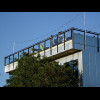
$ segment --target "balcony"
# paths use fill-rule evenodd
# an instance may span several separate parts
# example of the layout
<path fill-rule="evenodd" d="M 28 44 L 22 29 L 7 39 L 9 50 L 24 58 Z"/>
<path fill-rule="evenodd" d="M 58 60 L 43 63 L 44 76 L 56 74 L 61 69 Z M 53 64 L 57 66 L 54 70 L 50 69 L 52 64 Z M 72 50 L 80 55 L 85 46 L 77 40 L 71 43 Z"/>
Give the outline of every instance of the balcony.
<path fill-rule="evenodd" d="M 74 30 L 82 32 L 86 32 L 84 31 L 86 30 L 83 30 L 75 28 L 71 28 L 67 30 L 66 30 L 62 32 L 62 31 L 55 35 L 50 35 L 52 36 L 48 38 L 32 45 L 19 51 L 7 56 L 4 58 L 5 62 L 4 67 L 5 65 L 5 71 L 6 73 L 10 73 L 11 71 L 15 70 L 17 65 L 18 65 L 18 62 L 14 59 L 18 59 L 19 61 L 21 53 L 25 52 L 29 54 L 33 53 L 34 56 L 37 56 L 39 54 L 42 56 L 51 57 L 53 56 L 55 60 L 62 57 L 73 54 L 74 53 L 81 51 L 81 49 L 75 47 L 74 43 L 75 41 L 74 32 L 73 32 Z M 85 35 L 83 35 L 83 48 L 85 49 L 86 44 L 85 41 Z M 88 33 L 97 35 L 97 42 L 98 40 L 98 36 L 99 34 L 91 32 L 92 31 L 86 31 Z M 33 47 L 34 48 L 37 50 L 36 53 L 32 52 Z M 99 43 L 98 41 L 97 48 L 98 46 L 97 50 L 99 51 Z"/>
<path fill-rule="evenodd" d="M 56 59 L 61 56 L 65 54 L 64 53 L 68 54 L 72 52 L 71 50 L 73 49 L 72 44 L 72 39 L 65 42 L 65 50 L 64 49 L 64 43 L 59 44 L 58 47 L 58 53 L 57 50 L 57 46 L 56 45 L 52 47 L 52 51 L 51 52 L 51 48 L 49 48 L 44 51 L 44 50 L 39 52 L 41 56 L 44 56 L 44 53 L 46 57 L 49 57 L 54 56 Z M 19 62 L 13 61 L 15 62 L 11 62 L 6 65 L 5 66 L 5 71 L 6 73 L 16 69 L 16 67 L 18 63 Z M 33 56 L 37 56 L 38 55 L 38 51 L 37 53 Z M 65 51 L 69 51 L 67 53 Z M 52 54 L 51 55 L 51 53 L 52 53 Z M 60 55 L 57 55 L 58 54 Z M 11 56 L 10 55 L 10 57 L 11 57 Z M 8 56 L 8 58 L 9 58 L 9 57 Z M 7 58 L 6 59 L 7 61 Z M 10 60 L 11 60 L 11 59 L 10 58 Z"/>

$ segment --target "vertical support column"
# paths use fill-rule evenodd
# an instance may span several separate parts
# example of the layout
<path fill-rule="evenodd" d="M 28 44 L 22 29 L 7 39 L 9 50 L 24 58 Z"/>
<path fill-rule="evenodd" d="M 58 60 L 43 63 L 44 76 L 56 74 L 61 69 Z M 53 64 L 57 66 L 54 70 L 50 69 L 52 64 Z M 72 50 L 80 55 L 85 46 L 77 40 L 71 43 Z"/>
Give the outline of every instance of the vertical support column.
<path fill-rule="evenodd" d="M 40 53 L 40 42 L 38 45 L 38 56 Z"/>
<path fill-rule="evenodd" d="M 73 29 L 71 29 L 71 34 L 72 44 L 73 49 L 74 47 L 74 36 Z"/>
<path fill-rule="evenodd" d="M 10 55 L 9 57 L 9 65 L 10 63 Z"/>
<path fill-rule="evenodd" d="M 24 50 L 21 51 L 23 52 L 22 56 L 23 58 Z"/>
<path fill-rule="evenodd" d="M 52 55 L 52 42 L 53 36 L 51 34 L 50 43 L 50 55 Z"/>
<path fill-rule="evenodd" d="M 46 45 L 46 41 L 44 41 L 44 56 L 45 58 L 45 53 Z"/>
<path fill-rule="evenodd" d="M 84 31 L 84 50 L 86 50 L 86 31 Z"/>
<path fill-rule="evenodd" d="M 29 47 L 28 49 L 28 56 L 29 54 Z"/>
<path fill-rule="evenodd" d="M 99 52 L 99 33 L 97 36 L 97 52 Z"/>
<path fill-rule="evenodd" d="M 19 59 L 19 51 L 18 53 L 18 61 Z"/>
<path fill-rule="evenodd" d="M 65 49 L 65 31 L 64 33 L 64 51 Z"/>
<path fill-rule="evenodd" d="M 58 34 L 57 36 L 57 54 L 58 52 Z"/>

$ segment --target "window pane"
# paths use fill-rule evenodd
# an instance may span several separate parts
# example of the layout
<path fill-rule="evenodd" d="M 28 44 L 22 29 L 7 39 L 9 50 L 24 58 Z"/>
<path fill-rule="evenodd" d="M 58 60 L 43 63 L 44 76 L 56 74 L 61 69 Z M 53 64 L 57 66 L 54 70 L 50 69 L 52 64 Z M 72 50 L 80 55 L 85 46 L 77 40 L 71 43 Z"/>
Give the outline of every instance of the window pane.
<path fill-rule="evenodd" d="M 78 76 L 78 60 L 72 60 L 72 61 L 65 63 L 67 69 L 67 67 L 69 67 L 73 69 L 73 73 L 77 78 Z"/>

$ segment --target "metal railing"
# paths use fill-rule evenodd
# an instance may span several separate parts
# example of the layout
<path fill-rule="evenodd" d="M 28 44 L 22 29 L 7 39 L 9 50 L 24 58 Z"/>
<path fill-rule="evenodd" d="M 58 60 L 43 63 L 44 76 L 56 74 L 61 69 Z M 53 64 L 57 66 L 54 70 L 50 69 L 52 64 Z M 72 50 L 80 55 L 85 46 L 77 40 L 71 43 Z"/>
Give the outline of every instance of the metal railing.
<path fill-rule="evenodd" d="M 34 44 L 30 46 L 16 52 L 5 57 L 4 60 L 4 66 L 11 64 L 9 63 L 14 63 L 15 62 L 16 54 L 17 56 L 18 61 L 20 59 L 20 55 L 22 55 L 19 53 L 26 52 L 29 54 L 30 54 L 30 49 L 34 48 L 37 49 L 37 53 L 41 53 L 39 52 L 44 51 L 44 57 L 45 55 L 45 50 L 49 49 L 50 47 L 50 55 L 52 55 L 52 47 L 57 46 L 57 54 L 58 52 L 58 45 L 62 43 L 64 43 L 64 51 L 65 49 L 65 42 L 71 39 L 72 39 L 72 44 L 73 46 L 71 47 L 74 47 L 74 38 L 73 37 L 74 33 L 73 35 L 74 31 L 73 33 L 74 30 L 79 31 L 84 33 L 85 32 L 91 34 L 97 35 L 97 39 L 98 49 L 97 49 L 99 53 L 99 37 L 100 33 L 94 32 L 89 31 L 76 28 L 73 27 L 64 31 L 62 31 L 55 35 L 52 35 L 48 38 Z M 85 39 L 85 33 L 84 36 L 84 50 L 85 48 L 85 44 L 86 46 Z M 68 38 L 67 34 L 70 33 L 70 35 Z M 41 49 L 41 48 L 41 43 L 43 47 L 43 49 Z M 33 54 L 34 56 L 34 51 Z M 56 43 L 55 41 L 56 39 Z M 48 40 L 48 44 L 47 42 Z"/>

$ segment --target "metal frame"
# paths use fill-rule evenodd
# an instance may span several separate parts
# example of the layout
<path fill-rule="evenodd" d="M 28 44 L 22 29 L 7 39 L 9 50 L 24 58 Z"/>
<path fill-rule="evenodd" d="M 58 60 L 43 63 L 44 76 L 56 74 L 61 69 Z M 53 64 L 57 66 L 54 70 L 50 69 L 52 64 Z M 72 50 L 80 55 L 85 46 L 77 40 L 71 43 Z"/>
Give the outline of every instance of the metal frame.
<path fill-rule="evenodd" d="M 52 55 L 52 42 L 53 36 L 51 34 L 50 43 L 50 55 Z"/>
<path fill-rule="evenodd" d="M 40 42 L 38 45 L 38 56 L 40 53 Z"/>
<path fill-rule="evenodd" d="M 97 50 L 99 53 L 99 35 L 97 35 Z"/>
<path fill-rule="evenodd" d="M 44 41 L 44 56 L 45 58 L 45 53 L 46 45 L 46 41 Z"/>
<path fill-rule="evenodd" d="M 65 49 L 65 31 L 64 33 L 64 51 Z"/>
<path fill-rule="evenodd" d="M 72 43 L 73 49 L 74 47 L 74 38 L 73 27 L 71 30 L 71 39 L 73 40 Z"/>
<path fill-rule="evenodd" d="M 30 46 L 16 52 L 5 57 L 4 60 L 4 65 L 8 65 L 6 64 L 6 60 L 9 56 L 9 65 L 10 63 L 10 56 L 13 56 L 13 63 L 14 61 L 14 55 L 18 53 L 18 61 L 20 59 L 19 56 L 19 52 L 23 52 L 22 51 L 24 52 L 24 50 L 28 49 L 28 53 L 29 55 L 29 50 L 32 46 L 34 48 L 35 45 L 38 45 L 39 50 L 38 53 L 40 52 L 40 48 L 39 44 L 42 43 L 44 43 L 44 57 L 45 55 L 46 45 L 46 41 L 49 40 L 50 40 L 50 55 L 52 55 L 52 40 L 54 36 L 56 36 L 57 38 L 57 54 L 58 52 L 58 45 L 59 45 L 58 41 L 58 36 L 62 34 L 64 34 L 64 51 L 65 49 L 65 33 L 71 31 L 71 38 L 73 41 L 73 49 L 74 47 L 74 36 L 72 35 L 74 35 L 73 31 L 76 30 L 77 31 L 84 32 L 96 35 L 97 35 L 97 50 L 99 53 L 99 37 L 100 33 L 88 31 L 89 30 L 85 30 L 72 27 L 73 28 L 70 28 L 64 31 L 59 32 L 58 34 L 54 35 L 50 35 L 52 36 L 46 39 L 36 43 Z M 86 48 L 86 42 L 85 33 L 84 34 L 84 51 Z M 34 56 L 34 52 L 33 50 L 33 54 Z M 13 66 L 14 68 L 14 65 Z"/>
<path fill-rule="evenodd" d="M 58 34 L 57 36 L 57 54 L 58 52 Z"/>
<path fill-rule="evenodd" d="M 84 50 L 86 50 L 86 31 L 84 31 Z"/>

